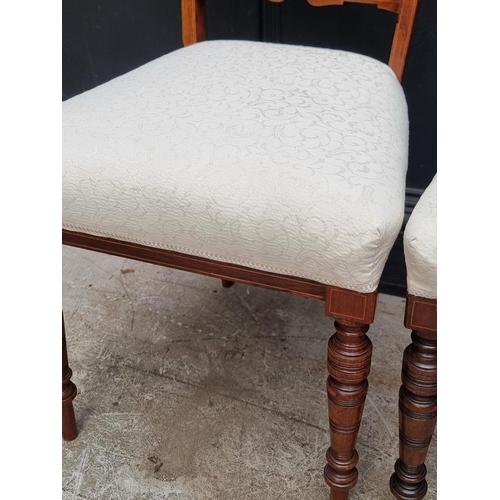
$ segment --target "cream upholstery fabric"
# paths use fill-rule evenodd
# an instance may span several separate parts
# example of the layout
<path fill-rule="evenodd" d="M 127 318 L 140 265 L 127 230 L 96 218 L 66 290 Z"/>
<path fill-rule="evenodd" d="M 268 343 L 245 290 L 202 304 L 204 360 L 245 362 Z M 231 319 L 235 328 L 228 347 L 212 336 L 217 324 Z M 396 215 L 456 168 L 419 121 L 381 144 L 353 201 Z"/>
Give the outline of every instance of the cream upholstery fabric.
<path fill-rule="evenodd" d="M 437 299 L 437 174 L 424 192 L 413 211 L 406 227 L 404 237 L 404 248 L 407 271 L 408 294 L 434 299 Z"/>
<path fill-rule="evenodd" d="M 402 224 L 408 139 L 407 109 L 403 91 L 390 67 L 367 57 L 351 53 L 318 48 L 238 41 L 209 41 L 183 48 L 63 103 L 63 228 L 100 235 L 287 275 L 298 276 L 362 292 L 371 292 L 377 287 L 385 261 Z"/>

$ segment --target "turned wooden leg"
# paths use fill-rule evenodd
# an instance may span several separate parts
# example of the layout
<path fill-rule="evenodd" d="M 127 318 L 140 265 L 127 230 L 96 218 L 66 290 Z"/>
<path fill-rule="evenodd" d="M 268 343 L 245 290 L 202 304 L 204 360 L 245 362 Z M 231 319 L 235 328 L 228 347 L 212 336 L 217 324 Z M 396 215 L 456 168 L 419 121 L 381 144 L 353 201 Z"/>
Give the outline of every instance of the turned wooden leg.
<path fill-rule="evenodd" d="M 222 286 L 225 288 L 229 288 L 233 286 L 235 282 L 233 281 L 222 279 L 221 278 Z"/>
<path fill-rule="evenodd" d="M 427 491 L 425 460 L 430 442 L 435 428 L 437 416 L 437 336 L 436 332 L 422 332 L 414 330 L 412 334 L 412 343 L 406 349 L 404 353 L 402 373 L 402 384 L 399 395 L 399 419 L 400 435 L 399 458 L 395 465 L 395 471 L 391 477 L 390 484 L 391 490 L 395 497 L 401 500 L 418 500 L 424 498 Z"/>
<path fill-rule="evenodd" d="M 71 380 L 72 372 L 68 365 L 68 361 L 66 343 L 64 321 L 63 317 L 62 330 L 62 436 L 64 440 L 69 441 L 74 440 L 77 436 L 77 431 L 75 415 L 72 401 L 75 397 L 77 393 L 76 387 Z"/>
<path fill-rule="evenodd" d="M 327 381 L 328 403 L 331 445 L 327 452 L 327 464 L 324 470 L 325 481 L 330 488 L 330 500 L 347 500 L 350 489 L 357 483 L 358 473 L 356 467 L 359 459 L 355 447 L 368 388 L 367 378 L 370 370 L 372 347 L 371 342 L 366 335 L 370 325 L 348 320 L 340 320 L 335 322 L 336 332 L 329 340 L 328 349 L 328 371 L 329 375 Z"/>

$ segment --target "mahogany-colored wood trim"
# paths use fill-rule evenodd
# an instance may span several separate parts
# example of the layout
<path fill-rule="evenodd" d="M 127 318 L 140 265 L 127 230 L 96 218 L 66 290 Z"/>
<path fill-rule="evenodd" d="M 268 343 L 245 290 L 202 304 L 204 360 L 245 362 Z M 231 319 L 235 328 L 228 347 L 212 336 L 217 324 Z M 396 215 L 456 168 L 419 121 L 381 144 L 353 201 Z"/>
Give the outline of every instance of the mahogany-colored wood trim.
<path fill-rule="evenodd" d="M 83 233 L 63 230 L 61 235 L 63 244 L 87 249 L 132 259 L 196 273 L 221 279 L 227 281 L 233 281 L 291 293 L 297 295 L 320 300 L 325 300 L 327 285 L 305 279 L 286 276 L 216 261 L 205 258 L 183 254 L 167 250 L 154 248 L 141 245 Z"/>
<path fill-rule="evenodd" d="M 342 5 L 347 2 L 348 3 L 376 4 L 378 8 L 391 11 L 397 13 L 398 17 L 391 48 L 388 65 L 393 69 L 399 81 L 401 82 L 415 18 L 418 0 L 307 0 L 311 5 L 319 7 L 323 6 Z M 182 0 L 182 35 L 184 47 L 206 39 L 205 20 L 205 0 Z M 285 0 L 267 0 L 274 3 L 280 3 Z"/>
<path fill-rule="evenodd" d="M 233 282 L 238 282 L 290 293 L 319 300 L 325 300 L 326 304 L 325 313 L 339 320 L 355 321 L 366 324 L 373 323 L 378 295 L 378 290 L 370 293 L 361 293 L 346 289 L 327 285 L 302 278 L 287 276 L 208 259 L 122 241 L 63 229 L 62 234 L 62 244 L 91 250 L 196 273 L 221 279 L 223 287 L 229 288 Z"/>
<path fill-rule="evenodd" d="M 182 37 L 183 45 L 186 46 L 206 40 L 205 17 L 205 0 L 182 0 L 181 7 Z"/>
<path fill-rule="evenodd" d="M 437 332 L 437 301 L 434 299 L 429 299 L 412 295 L 408 295 L 407 297 L 405 313 L 405 326 L 410 329 L 422 332 L 434 333 Z"/>
<path fill-rule="evenodd" d="M 399 6 L 402 0 L 307 0 L 310 5 L 319 7 L 323 6 L 336 5 L 341 6 L 345 3 L 353 3 L 372 4 L 376 4 L 378 8 L 388 10 L 394 12 L 398 12 Z M 275 1 L 277 0 L 270 0 Z"/>
<path fill-rule="evenodd" d="M 395 73 L 399 81 L 402 81 L 409 45 L 413 28 L 417 8 L 418 0 L 401 0 L 400 9 L 393 39 L 390 56 L 388 64 Z"/>
<path fill-rule="evenodd" d="M 328 285 L 326 297 L 326 314 L 337 319 L 343 319 L 368 324 L 373 324 L 378 294 L 378 290 L 370 293 L 361 293 Z"/>
<path fill-rule="evenodd" d="M 71 380 L 72 372 L 69 366 L 68 361 L 66 342 L 65 334 L 64 317 L 63 315 L 62 324 L 62 436 L 64 440 L 69 441 L 76 439 L 77 435 L 77 429 L 75 415 L 72 401 L 76 397 L 77 391 L 75 384 Z"/>

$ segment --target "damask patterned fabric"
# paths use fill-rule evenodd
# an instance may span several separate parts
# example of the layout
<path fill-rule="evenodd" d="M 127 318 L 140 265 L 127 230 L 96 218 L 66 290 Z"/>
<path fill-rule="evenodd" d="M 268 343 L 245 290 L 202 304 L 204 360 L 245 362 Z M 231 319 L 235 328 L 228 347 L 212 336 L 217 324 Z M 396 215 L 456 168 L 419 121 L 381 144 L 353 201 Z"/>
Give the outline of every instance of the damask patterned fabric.
<path fill-rule="evenodd" d="M 437 300 L 437 173 L 430 184 L 422 195 L 414 209 L 407 224 L 404 235 L 404 248 L 407 272 L 408 293 L 418 296 Z"/>
<path fill-rule="evenodd" d="M 103 236 L 291 276 L 297 276 L 361 292 L 371 292 L 378 286 L 384 264 L 402 224 L 408 141 L 407 107 L 402 89 L 390 67 L 380 62 L 354 53 L 317 48 L 241 41 L 207 41 L 183 48 L 63 103 L 63 228 Z"/>

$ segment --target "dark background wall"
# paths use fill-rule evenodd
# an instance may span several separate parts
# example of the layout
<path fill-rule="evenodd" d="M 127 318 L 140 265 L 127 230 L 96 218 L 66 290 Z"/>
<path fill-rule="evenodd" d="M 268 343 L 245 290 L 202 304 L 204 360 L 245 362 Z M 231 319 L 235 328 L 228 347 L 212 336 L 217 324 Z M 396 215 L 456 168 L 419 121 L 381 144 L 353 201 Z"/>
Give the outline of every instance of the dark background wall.
<path fill-rule="evenodd" d="M 180 0 L 64 0 L 62 4 L 62 96 L 64 100 L 94 87 L 158 57 L 181 47 Z M 319 8 L 312 7 L 304 0 L 287 0 L 279 5 L 262 0 L 207 0 L 207 35 L 209 39 L 240 39 L 310 45 L 356 51 L 387 62 L 396 18 L 394 13 L 377 9 L 374 5 L 349 4 Z M 406 203 L 406 221 L 419 197 L 436 172 L 437 136 L 436 109 L 436 42 L 437 20 L 435 0 L 420 0 L 413 34 L 402 84 L 408 101 L 410 120 L 410 151 Z M 382 278 L 381 291 L 401 296 L 405 294 L 406 276 L 401 233 L 390 256 Z"/>

